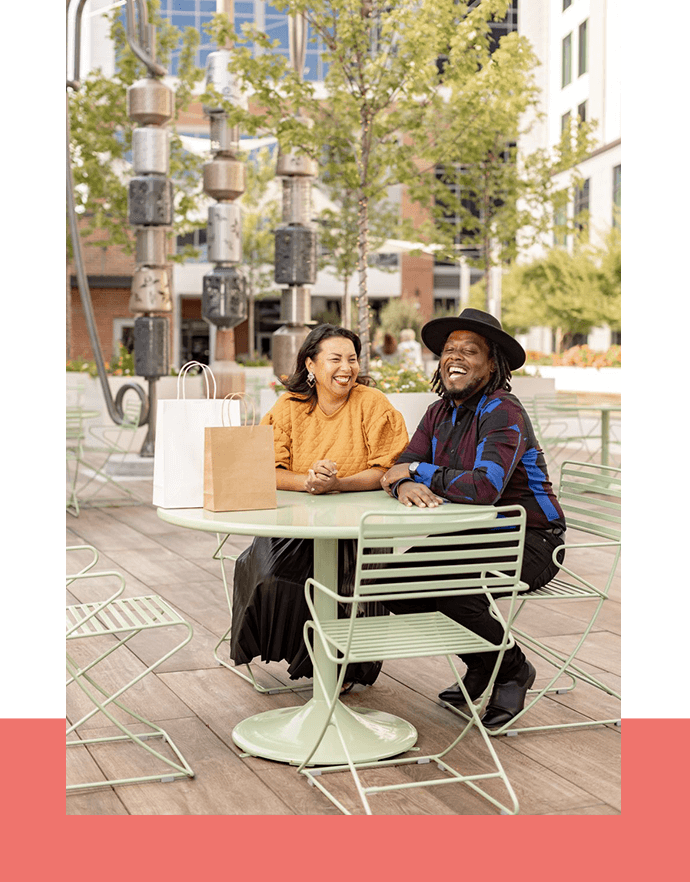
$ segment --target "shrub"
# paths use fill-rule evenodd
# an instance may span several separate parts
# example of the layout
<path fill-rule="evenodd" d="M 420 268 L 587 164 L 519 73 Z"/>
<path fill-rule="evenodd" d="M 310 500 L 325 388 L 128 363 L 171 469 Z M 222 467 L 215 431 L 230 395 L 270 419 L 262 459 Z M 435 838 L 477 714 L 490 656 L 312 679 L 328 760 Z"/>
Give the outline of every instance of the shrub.
<path fill-rule="evenodd" d="M 573 366 L 602 368 L 603 367 L 621 367 L 621 345 L 611 346 L 606 352 L 593 350 L 586 345 L 572 347 L 562 353 L 545 354 L 533 351 L 527 351 L 526 364 L 554 366 Z"/>
<path fill-rule="evenodd" d="M 370 375 L 376 382 L 376 387 L 385 393 L 404 392 L 430 392 L 430 380 L 421 369 L 407 368 L 395 363 L 382 362 L 376 359 L 370 363 Z"/>

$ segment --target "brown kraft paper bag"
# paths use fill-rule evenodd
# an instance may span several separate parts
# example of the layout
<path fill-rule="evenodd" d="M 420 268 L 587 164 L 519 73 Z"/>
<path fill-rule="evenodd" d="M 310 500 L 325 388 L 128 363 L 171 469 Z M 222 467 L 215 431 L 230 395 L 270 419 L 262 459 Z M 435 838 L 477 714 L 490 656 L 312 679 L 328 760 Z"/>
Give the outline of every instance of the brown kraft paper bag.
<path fill-rule="evenodd" d="M 273 427 L 269 425 L 206 427 L 204 443 L 204 508 L 211 511 L 239 511 L 277 508 L 274 443 Z"/>

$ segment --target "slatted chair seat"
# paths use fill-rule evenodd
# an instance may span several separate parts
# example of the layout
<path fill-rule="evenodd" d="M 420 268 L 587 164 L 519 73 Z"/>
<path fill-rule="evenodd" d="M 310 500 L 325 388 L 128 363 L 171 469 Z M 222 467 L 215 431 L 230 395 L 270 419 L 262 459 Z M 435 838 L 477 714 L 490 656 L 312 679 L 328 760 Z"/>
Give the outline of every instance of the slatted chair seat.
<path fill-rule="evenodd" d="M 413 613 L 403 616 L 365 617 L 354 632 L 348 655 L 351 663 L 370 660 L 374 646 L 381 660 L 400 658 L 401 651 L 407 658 L 492 651 L 496 649 L 492 643 L 478 636 L 439 612 Z M 348 647 L 349 623 L 347 619 L 323 623 L 323 634 L 336 651 L 345 653 Z"/>
<path fill-rule="evenodd" d="M 67 639 L 108 634 L 118 634 L 136 630 L 165 627 L 186 623 L 173 608 L 157 595 L 150 595 L 138 597 L 115 599 L 104 607 L 97 603 L 89 603 L 73 605 L 66 608 L 67 628 Z"/>
<path fill-rule="evenodd" d="M 67 686 L 76 685 L 89 701 L 90 709 L 67 727 L 67 747 L 98 745 L 116 742 L 132 742 L 163 765 L 163 770 L 129 777 L 111 778 L 67 784 L 67 792 L 98 787 L 154 781 L 170 781 L 180 778 L 191 778 L 195 774 L 166 730 L 125 705 L 120 699 L 125 692 L 153 671 L 191 640 L 193 628 L 165 600 L 156 595 L 123 597 L 125 578 L 116 571 L 94 571 L 99 554 L 93 546 L 72 546 L 67 548 L 68 553 L 89 551 L 93 559 L 78 572 L 67 576 L 67 587 L 74 591 L 85 582 L 117 582 L 120 587 L 104 601 L 72 604 L 66 607 L 66 641 L 86 641 L 90 638 L 112 637 L 106 647 L 100 642 L 89 657 L 79 661 L 68 652 L 66 658 Z M 124 648 L 131 638 L 148 630 L 169 628 L 172 646 L 153 662 L 114 690 L 105 688 L 97 677 L 100 663 Z M 86 738 L 69 738 L 99 713 L 122 734 L 113 736 Z M 160 739 L 169 747 L 169 753 L 163 754 L 148 742 L 152 739 Z M 126 723 L 113 713 L 112 704 L 129 717 Z M 131 727 L 134 721 L 146 730 L 134 732 Z M 113 664 L 108 680 L 112 677 Z"/>

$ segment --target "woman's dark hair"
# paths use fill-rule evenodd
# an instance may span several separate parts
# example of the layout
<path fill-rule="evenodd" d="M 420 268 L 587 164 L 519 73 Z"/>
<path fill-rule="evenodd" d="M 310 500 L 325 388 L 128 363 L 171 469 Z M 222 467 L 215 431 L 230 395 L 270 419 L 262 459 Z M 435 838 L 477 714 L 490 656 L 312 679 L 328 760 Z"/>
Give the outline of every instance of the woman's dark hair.
<path fill-rule="evenodd" d="M 395 338 L 391 333 L 386 333 L 384 336 L 382 351 L 384 354 L 389 355 L 395 354 L 397 350 L 397 343 Z"/>
<path fill-rule="evenodd" d="M 489 348 L 489 358 L 494 360 L 495 369 L 491 374 L 489 381 L 482 391 L 488 396 L 499 389 L 511 392 L 511 387 L 510 381 L 512 376 L 505 354 L 499 345 L 485 338 Z M 446 391 L 441 378 L 440 362 L 432 378 L 430 386 L 432 391 L 437 393 L 442 399 L 452 406 L 453 402 L 451 397 Z"/>
<path fill-rule="evenodd" d="M 329 324 L 321 324 L 312 329 L 304 341 L 297 355 L 295 370 L 283 383 L 287 391 L 292 393 L 290 400 L 310 402 L 309 414 L 315 408 L 317 401 L 316 385 L 311 386 L 307 381 L 308 370 L 306 366 L 307 357 L 314 360 L 320 351 L 322 342 L 327 339 L 335 337 L 344 337 L 352 342 L 358 359 L 361 352 L 361 341 L 357 334 L 346 328 Z M 356 380 L 356 384 L 372 385 L 373 381 L 367 376 L 359 374 Z"/>

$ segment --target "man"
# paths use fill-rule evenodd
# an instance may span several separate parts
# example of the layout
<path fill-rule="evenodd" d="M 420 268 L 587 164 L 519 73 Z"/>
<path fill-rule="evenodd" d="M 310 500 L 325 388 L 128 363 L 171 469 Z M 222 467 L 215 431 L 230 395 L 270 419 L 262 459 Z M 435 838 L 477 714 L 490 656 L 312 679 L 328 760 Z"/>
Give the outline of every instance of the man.
<path fill-rule="evenodd" d="M 549 582 L 559 569 L 552 559 L 553 550 L 564 543 L 565 520 L 549 479 L 545 461 L 528 416 L 518 399 L 510 393 L 511 372 L 524 365 L 525 351 L 501 326 L 495 316 L 467 307 L 459 316 L 432 320 L 421 329 L 422 342 L 441 359 L 431 385 L 442 400 L 430 405 L 405 451 L 381 479 L 382 487 L 406 506 L 432 507 L 443 503 L 521 505 L 526 509 L 526 534 L 521 578 L 533 590 Z M 517 644 L 505 652 L 482 722 L 488 728 L 499 728 L 523 709 L 526 693 L 535 680 L 535 670 Z M 490 614 L 488 601 L 484 595 L 426 601 L 476 633 L 496 643 L 501 640 L 503 628 Z M 463 682 L 472 701 L 477 700 L 487 687 L 495 661 L 495 653 L 469 654 Z M 438 698 L 459 708 L 465 703 L 457 683 L 440 693 Z M 409 611 L 409 603 L 403 601 L 387 604 L 393 612 Z"/>

